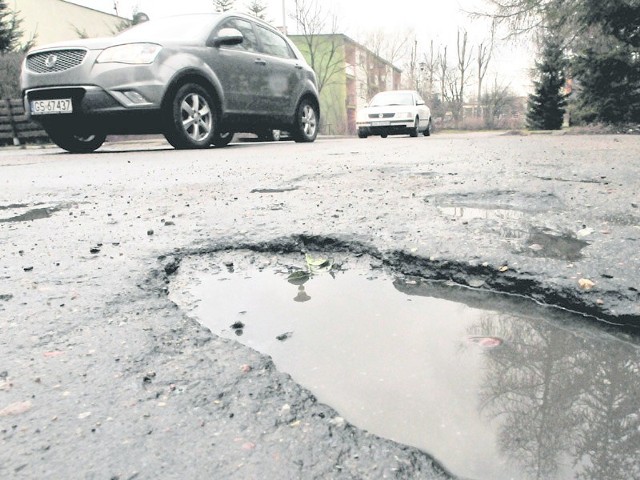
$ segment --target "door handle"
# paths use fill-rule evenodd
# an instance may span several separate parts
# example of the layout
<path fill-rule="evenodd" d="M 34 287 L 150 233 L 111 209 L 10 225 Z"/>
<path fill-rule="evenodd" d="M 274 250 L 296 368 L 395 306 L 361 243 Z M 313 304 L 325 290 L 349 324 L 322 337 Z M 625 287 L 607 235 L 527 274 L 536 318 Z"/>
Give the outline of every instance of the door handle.
<path fill-rule="evenodd" d="M 257 59 L 253 62 L 256 64 L 263 65 L 261 66 L 266 66 L 267 62 L 265 60 L 261 59 Z"/>
<path fill-rule="evenodd" d="M 300 69 L 301 70 L 303 68 L 302 65 L 298 64 L 296 64 L 295 67 L 296 69 Z"/>

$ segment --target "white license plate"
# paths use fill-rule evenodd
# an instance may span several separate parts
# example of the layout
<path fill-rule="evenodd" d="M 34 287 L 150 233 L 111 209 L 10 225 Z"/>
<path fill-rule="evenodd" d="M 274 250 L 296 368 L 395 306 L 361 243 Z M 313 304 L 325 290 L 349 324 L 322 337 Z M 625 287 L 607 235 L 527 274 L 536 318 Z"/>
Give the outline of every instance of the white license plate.
<path fill-rule="evenodd" d="M 65 99 L 31 100 L 31 115 L 56 114 L 73 113 L 73 108 L 71 99 L 67 98 Z"/>
<path fill-rule="evenodd" d="M 390 124 L 390 122 L 388 121 L 373 121 L 372 124 L 372 126 L 389 126 Z"/>

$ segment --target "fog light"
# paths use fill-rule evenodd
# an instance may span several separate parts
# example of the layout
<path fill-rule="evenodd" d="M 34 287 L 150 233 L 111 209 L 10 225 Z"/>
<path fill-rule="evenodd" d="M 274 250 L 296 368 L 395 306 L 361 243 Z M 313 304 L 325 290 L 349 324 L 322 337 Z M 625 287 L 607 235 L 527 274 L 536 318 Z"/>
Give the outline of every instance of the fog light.
<path fill-rule="evenodd" d="M 148 103 L 148 101 L 139 93 L 135 91 L 127 91 L 122 93 L 127 97 L 128 101 L 129 100 L 133 103 L 140 104 L 144 103 Z"/>

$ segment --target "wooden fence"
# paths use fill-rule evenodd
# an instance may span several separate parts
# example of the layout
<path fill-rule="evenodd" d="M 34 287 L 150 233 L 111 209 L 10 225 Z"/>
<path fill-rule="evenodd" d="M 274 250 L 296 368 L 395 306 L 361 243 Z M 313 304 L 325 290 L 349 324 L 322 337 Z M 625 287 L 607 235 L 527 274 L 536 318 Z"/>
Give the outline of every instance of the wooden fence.
<path fill-rule="evenodd" d="M 49 142 L 49 138 L 40 125 L 27 119 L 27 118 L 22 100 L 16 99 L 2 99 L 0 102 L 0 145 L 24 145 L 28 143 L 44 143 Z"/>

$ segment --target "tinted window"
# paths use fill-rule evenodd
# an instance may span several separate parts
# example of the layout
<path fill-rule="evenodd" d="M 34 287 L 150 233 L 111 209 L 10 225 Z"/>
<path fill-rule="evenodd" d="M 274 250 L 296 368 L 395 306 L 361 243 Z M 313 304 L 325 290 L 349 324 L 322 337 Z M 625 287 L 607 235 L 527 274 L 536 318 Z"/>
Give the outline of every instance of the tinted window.
<path fill-rule="evenodd" d="M 237 45 L 230 46 L 226 46 L 223 48 L 231 48 L 239 50 L 244 50 L 253 52 L 257 52 L 257 39 L 250 22 L 237 18 L 232 18 L 221 24 L 219 28 L 234 28 L 240 31 L 244 37 L 243 42 Z"/>
<path fill-rule="evenodd" d="M 257 32 L 262 44 L 262 51 L 267 54 L 284 58 L 296 58 L 285 39 L 279 35 L 263 27 L 257 26 Z"/>

